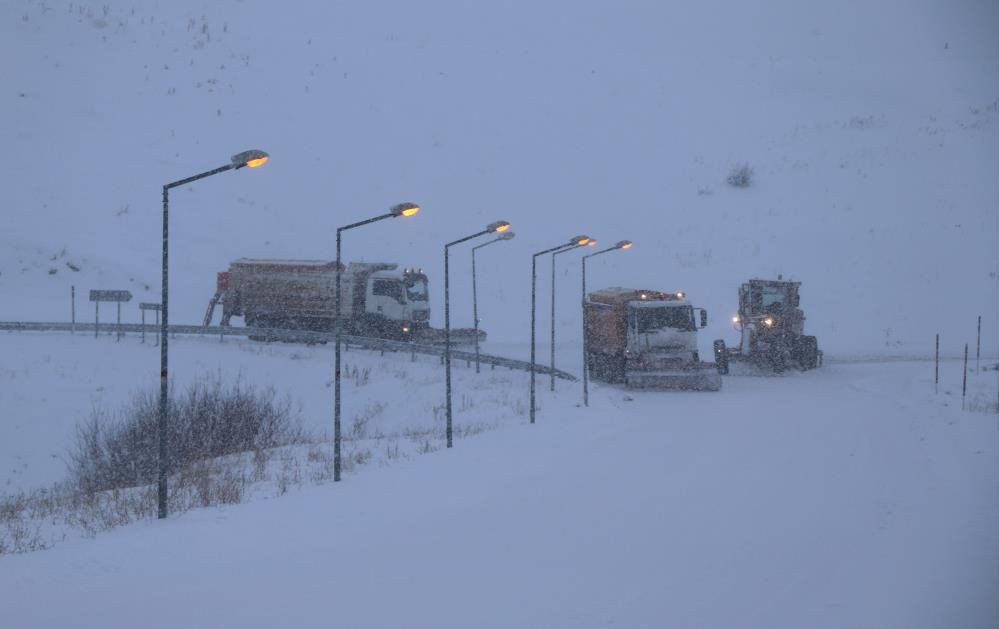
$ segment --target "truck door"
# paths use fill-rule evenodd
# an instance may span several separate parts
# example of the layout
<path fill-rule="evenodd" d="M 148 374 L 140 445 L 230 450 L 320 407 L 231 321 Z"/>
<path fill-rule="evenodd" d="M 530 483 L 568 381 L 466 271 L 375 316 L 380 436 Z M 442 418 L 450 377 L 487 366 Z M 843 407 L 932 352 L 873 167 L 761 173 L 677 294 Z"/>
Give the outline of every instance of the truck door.
<path fill-rule="evenodd" d="M 402 282 L 398 279 L 386 278 L 373 278 L 371 286 L 371 296 L 369 303 L 368 312 L 372 314 L 378 314 L 392 321 L 402 321 L 405 308 L 405 290 Z"/>

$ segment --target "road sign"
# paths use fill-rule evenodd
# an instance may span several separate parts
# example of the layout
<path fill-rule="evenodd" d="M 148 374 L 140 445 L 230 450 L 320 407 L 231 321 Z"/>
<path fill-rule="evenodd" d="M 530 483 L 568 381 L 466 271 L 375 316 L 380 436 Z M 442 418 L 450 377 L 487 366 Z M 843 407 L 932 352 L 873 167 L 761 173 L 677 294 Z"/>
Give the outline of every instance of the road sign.
<path fill-rule="evenodd" d="M 90 290 L 89 295 L 89 300 L 93 302 L 129 302 L 132 298 L 132 294 L 126 290 Z"/>
<path fill-rule="evenodd" d="M 162 304 L 156 303 L 140 302 L 139 307 L 143 311 L 147 310 L 162 311 Z"/>
<path fill-rule="evenodd" d="M 132 294 L 126 290 L 89 290 L 89 297 L 90 301 L 95 303 L 95 338 L 97 337 L 99 325 L 99 304 L 102 302 L 117 302 L 117 321 L 118 327 L 116 337 L 119 341 L 122 335 L 121 328 L 121 302 L 129 302 L 132 298 Z"/>

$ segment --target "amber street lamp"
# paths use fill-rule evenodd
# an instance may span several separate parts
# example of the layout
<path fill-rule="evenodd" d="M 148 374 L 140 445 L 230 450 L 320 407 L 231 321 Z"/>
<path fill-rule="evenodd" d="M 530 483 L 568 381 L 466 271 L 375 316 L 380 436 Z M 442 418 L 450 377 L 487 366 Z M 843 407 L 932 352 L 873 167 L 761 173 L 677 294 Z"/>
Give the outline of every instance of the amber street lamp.
<path fill-rule="evenodd" d="M 170 189 L 230 170 L 236 170 L 246 167 L 255 168 L 268 161 L 270 155 L 260 150 L 248 150 L 232 156 L 229 164 L 180 180 L 164 185 L 162 190 L 163 212 L 162 239 L 162 302 L 161 306 L 162 316 L 160 330 L 160 367 L 160 391 L 158 421 L 158 518 L 162 519 L 167 517 L 167 494 L 168 458 L 169 454 L 167 428 L 168 406 L 168 227 L 168 201 Z"/>
<path fill-rule="evenodd" d="M 555 346 L 556 342 L 555 319 L 555 291 L 556 279 L 555 256 L 571 251 L 581 247 L 595 247 L 598 242 L 594 239 L 590 239 L 586 243 L 555 251 L 551 255 L 551 296 L 550 341 L 550 391 L 555 392 Z"/>
<path fill-rule="evenodd" d="M 477 302 L 476 261 L 475 253 L 477 249 L 499 242 L 513 239 L 515 236 L 514 232 L 507 231 L 502 233 L 496 238 L 476 246 L 472 248 L 472 271 L 473 305 L 474 338 L 476 361 L 476 373 L 480 373 L 479 325 Z"/>
<path fill-rule="evenodd" d="M 506 221 L 497 221 L 487 225 L 485 229 L 470 235 L 445 244 L 444 251 L 445 275 L 445 354 L 446 376 L 446 447 L 451 448 L 453 444 L 452 429 L 452 400 L 450 330 L 449 305 L 449 247 L 491 233 L 501 234 L 509 229 L 511 225 Z"/>
<path fill-rule="evenodd" d="M 535 400 L 536 338 L 536 261 L 539 256 L 560 250 L 572 248 L 586 244 L 592 239 L 587 236 L 581 235 L 573 238 L 569 241 L 560 245 L 537 252 L 532 257 L 531 300 L 531 344 L 530 367 L 530 423 L 535 423 L 535 411 L 536 407 Z"/>
<path fill-rule="evenodd" d="M 404 202 L 394 206 L 386 213 L 338 228 L 336 234 L 336 257 L 335 306 L 336 328 L 334 376 L 334 481 L 338 483 L 341 479 L 341 340 L 342 321 L 340 304 L 341 294 L 341 235 L 344 231 L 388 218 L 409 217 L 418 213 L 421 209 L 416 203 Z"/>
<path fill-rule="evenodd" d="M 583 396 L 584 406 L 588 406 L 588 356 L 587 352 L 588 346 L 586 330 L 586 259 L 594 256 L 603 254 L 611 251 L 628 249 L 632 247 L 633 243 L 627 240 L 621 240 L 612 247 L 583 256 L 582 261 L 582 310 L 583 332 Z"/>

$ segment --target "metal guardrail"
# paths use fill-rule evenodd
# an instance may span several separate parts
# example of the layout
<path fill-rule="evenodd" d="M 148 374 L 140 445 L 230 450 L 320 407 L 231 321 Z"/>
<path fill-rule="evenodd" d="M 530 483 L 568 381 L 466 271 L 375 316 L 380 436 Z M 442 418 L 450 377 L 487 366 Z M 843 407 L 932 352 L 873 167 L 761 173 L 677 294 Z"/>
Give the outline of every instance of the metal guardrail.
<path fill-rule="evenodd" d="M 212 336 L 223 338 L 227 336 L 245 336 L 255 340 L 318 343 L 335 341 L 336 333 L 318 331 L 219 326 L 169 325 L 169 333 L 174 334 Z M 31 322 L 0 322 L 0 331 L 15 332 L 73 332 L 142 333 L 159 334 L 160 326 L 153 324 L 96 324 L 82 323 Z M 378 338 L 347 335 L 341 335 L 341 342 L 361 349 L 441 356 L 445 353 L 444 345 L 417 343 Z M 479 362 L 491 365 L 526 371 L 531 371 L 531 363 L 493 355 L 480 353 Z M 576 377 L 570 373 L 535 363 L 534 373 L 549 375 L 553 373 L 556 377 L 570 381 L 577 381 Z M 452 345 L 451 354 L 453 360 L 472 361 L 476 359 L 474 352 L 455 350 Z"/>

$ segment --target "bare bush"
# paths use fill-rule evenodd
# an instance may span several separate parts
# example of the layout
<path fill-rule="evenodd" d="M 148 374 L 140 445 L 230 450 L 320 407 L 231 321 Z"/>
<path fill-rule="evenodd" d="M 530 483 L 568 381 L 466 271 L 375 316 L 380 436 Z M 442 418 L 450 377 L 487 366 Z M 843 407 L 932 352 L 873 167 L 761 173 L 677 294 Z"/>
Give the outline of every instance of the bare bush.
<path fill-rule="evenodd" d="M 194 384 L 181 396 L 170 393 L 168 410 L 169 474 L 180 472 L 195 462 L 209 460 L 238 452 L 255 451 L 304 441 L 305 436 L 299 419 L 292 414 L 289 401 L 278 402 L 274 389 L 259 391 L 247 387 L 238 381 L 226 387 L 217 376 Z M 135 395 L 127 406 L 117 415 L 95 408 L 88 422 L 78 429 L 76 446 L 69 454 L 69 469 L 71 481 L 79 491 L 86 493 L 144 485 L 156 481 L 158 469 L 158 395 L 152 391 L 144 391 Z"/>
<path fill-rule="evenodd" d="M 32 525 L 30 511 L 33 496 L 20 492 L 16 494 L 0 498 L 0 554 L 29 552 L 47 548 L 50 544 L 44 540 L 37 525 Z"/>
<path fill-rule="evenodd" d="M 729 185 L 739 188 L 746 188 L 751 185 L 754 172 L 747 162 L 743 164 L 734 166 L 729 173 L 726 180 Z"/>
<path fill-rule="evenodd" d="M 364 439 L 367 435 L 367 428 L 370 420 L 383 414 L 385 406 L 381 403 L 375 402 L 368 405 L 359 413 L 353 419 L 351 428 L 349 438 L 354 439 Z"/>
<path fill-rule="evenodd" d="M 203 507 L 238 503 L 264 491 L 283 494 L 305 483 L 326 483 L 334 477 L 334 460 L 329 436 L 306 433 L 288 401 L 278 401 L 273 389 L 256 390 L 239 383 L 224 386 L 219 377 L 209 377 L 179 395 L 170 391 L 168 420 L 170 444 L 168 512 L 176 514 Z M 68 457 L 69 479 L 46 488 L 0 497 L 0 555 L 41 550 L 66 537 L 72 529 L 90 538 L 112 528 L 157 516 L 158 439 L 158 389 L 138 392 L 116 412 L 96 407 L 78 431 L 77 440 Z M 388 408 L 382 401 L 367 405 L 352 421 L 343 444 L 342 471 L 348 475 L 375 461 L 385 464 L 442 449 L 444 440 L 444 405 L 433 407 L 435 422 L 429 426 L 411 426 L 386 435 L 371 423 Z M 507 378 L 495 381 L 505 387 L 492 402 L 526 415 L 524 400 L 511 396 Z M 454 437 L 460 440 L 496 427 L 495 423 L 464 421 L 455 426 Z M 370 370 L 353 368 L 350 372 L 358 385 L 367 384 Z M 482 401 L 463 395 L 460 409 L 472 412 Z"/>

